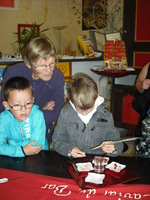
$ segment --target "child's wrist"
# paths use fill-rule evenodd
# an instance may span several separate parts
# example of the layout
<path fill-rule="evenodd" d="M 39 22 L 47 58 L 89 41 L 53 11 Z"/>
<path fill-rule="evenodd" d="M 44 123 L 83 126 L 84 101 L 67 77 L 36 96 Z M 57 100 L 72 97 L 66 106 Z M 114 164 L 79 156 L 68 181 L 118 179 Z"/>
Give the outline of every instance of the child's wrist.
<path fill-rule="evenodd" d="M 22 151 L 25 156 L 26 156 L 26 154 L 23 147 L 21 146 Z"/>

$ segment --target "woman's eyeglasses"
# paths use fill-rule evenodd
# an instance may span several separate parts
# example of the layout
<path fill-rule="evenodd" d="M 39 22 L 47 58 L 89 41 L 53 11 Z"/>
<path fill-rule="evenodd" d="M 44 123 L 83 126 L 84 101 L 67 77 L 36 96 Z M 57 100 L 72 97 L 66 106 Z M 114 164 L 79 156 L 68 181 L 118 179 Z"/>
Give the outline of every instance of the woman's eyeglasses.
<path fill-rule="evenodd" d="M 37 66 L 33 64 L 31 64 L 33 67 L 39 70 L 43 70 L 47 68 L 48 66 L 51 70 L 52 69 L 56 66 L 57 66 L 58 60 L 56 61 L 55 62 L 48 65 L 45 65 Z"/>

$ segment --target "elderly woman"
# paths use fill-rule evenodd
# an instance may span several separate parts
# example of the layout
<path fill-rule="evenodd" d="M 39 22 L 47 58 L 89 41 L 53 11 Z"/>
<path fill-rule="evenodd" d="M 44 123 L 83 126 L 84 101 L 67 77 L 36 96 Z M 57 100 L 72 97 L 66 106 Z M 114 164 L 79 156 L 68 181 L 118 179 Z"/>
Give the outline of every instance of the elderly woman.
<path fill-rule="evenodd" d="M 16 76 L 21 76 L 27 78 L 30 82 L 32 84 L 34 97 L 34 103 L 38 105 L 43 113 L 45 118 L 46 126 L 46 137 L 50 142 L 52 137 L 53 129 L 53 122 L 56 122 L 60 111 L 64 104 L 64 76 L 62 72 L 55 68 L 56 64 L 55 51 L 55 47 L 49 39 L 45 37 L 38 37 L 31 40 L 27 45 L 24 52 L 23 59 L 24 62 L 18 63 L 7 68 L 7 69 L 4 75 L 4 81 L 2 86 L 1 97 L 1 103 L 4 99 L 4 88 L 5 84 L 9 78 Z M 0 104 L 0 111 L 4 110 L 3 104 Z"/>

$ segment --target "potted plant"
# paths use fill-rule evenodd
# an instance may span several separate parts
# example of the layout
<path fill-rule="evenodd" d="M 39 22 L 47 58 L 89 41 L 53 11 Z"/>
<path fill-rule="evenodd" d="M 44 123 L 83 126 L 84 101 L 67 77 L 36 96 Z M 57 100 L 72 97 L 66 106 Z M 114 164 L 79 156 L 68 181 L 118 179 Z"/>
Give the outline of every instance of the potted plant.
<path fill-rule="evenodd" d="M 31 24 L 27 24 L 27 23 L 25 24 L 18 24 L 18 32 L 14 32 L 13 34 L 16 34 L 18 38 L 15 42 L 16 43 L 18 43 L 18 51 L 22 56 L 24 52 L 24 50 L 27 44 L 31 39 L 42 35 L 45 31 L 49 30 L 49 28 L 48 28 L 41 30 L 41 26 L 44 24 L 42 23 L 38 25 L 35 23 Z"/>

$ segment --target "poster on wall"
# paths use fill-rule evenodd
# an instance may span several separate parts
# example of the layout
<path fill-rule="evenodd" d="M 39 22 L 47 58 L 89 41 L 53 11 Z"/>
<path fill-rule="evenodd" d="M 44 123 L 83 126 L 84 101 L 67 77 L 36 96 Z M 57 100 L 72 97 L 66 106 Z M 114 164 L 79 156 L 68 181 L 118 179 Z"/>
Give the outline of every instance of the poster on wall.
<path fill-rule="evenodd" d="M 149 23 L 150 15 L 149 8 L 150 10 L 150 1 L 148 0 L 143 0 L 145 1 L 139 0 L 137 0 L 136 3 L 137 3 L 136 10 L 136 16 L 135 33 L 135 41 L 142 42 L 150 42 L 150 27 Z"/>
<path fill-rule="evenodd" d="M 148 0 L 136 0 L 136 13 L 135 18 L 136 16 L 135 25 L 135 39 L 134 46 L 135 46 L 133 54 L 133 66 L 137 68 L 142 67 L 148 62 L 150 61 L 150 27 L 149 23 L 150 15 L 149 8 L 150 10 L 150 1 Z"/>
<path fill-rule="evenodd" d="M 0 0 L 0 10 L 17 10 L 17 0 Z"/>
<path fill-rule="evenodd" d="M 94 29 L 97 28 L 99 29 L 104 27 L 106 19 L 106 8 L 107 0 L 91 0 L 93 1 L 86 0 L 82 0 L 82 30 Z"/>

